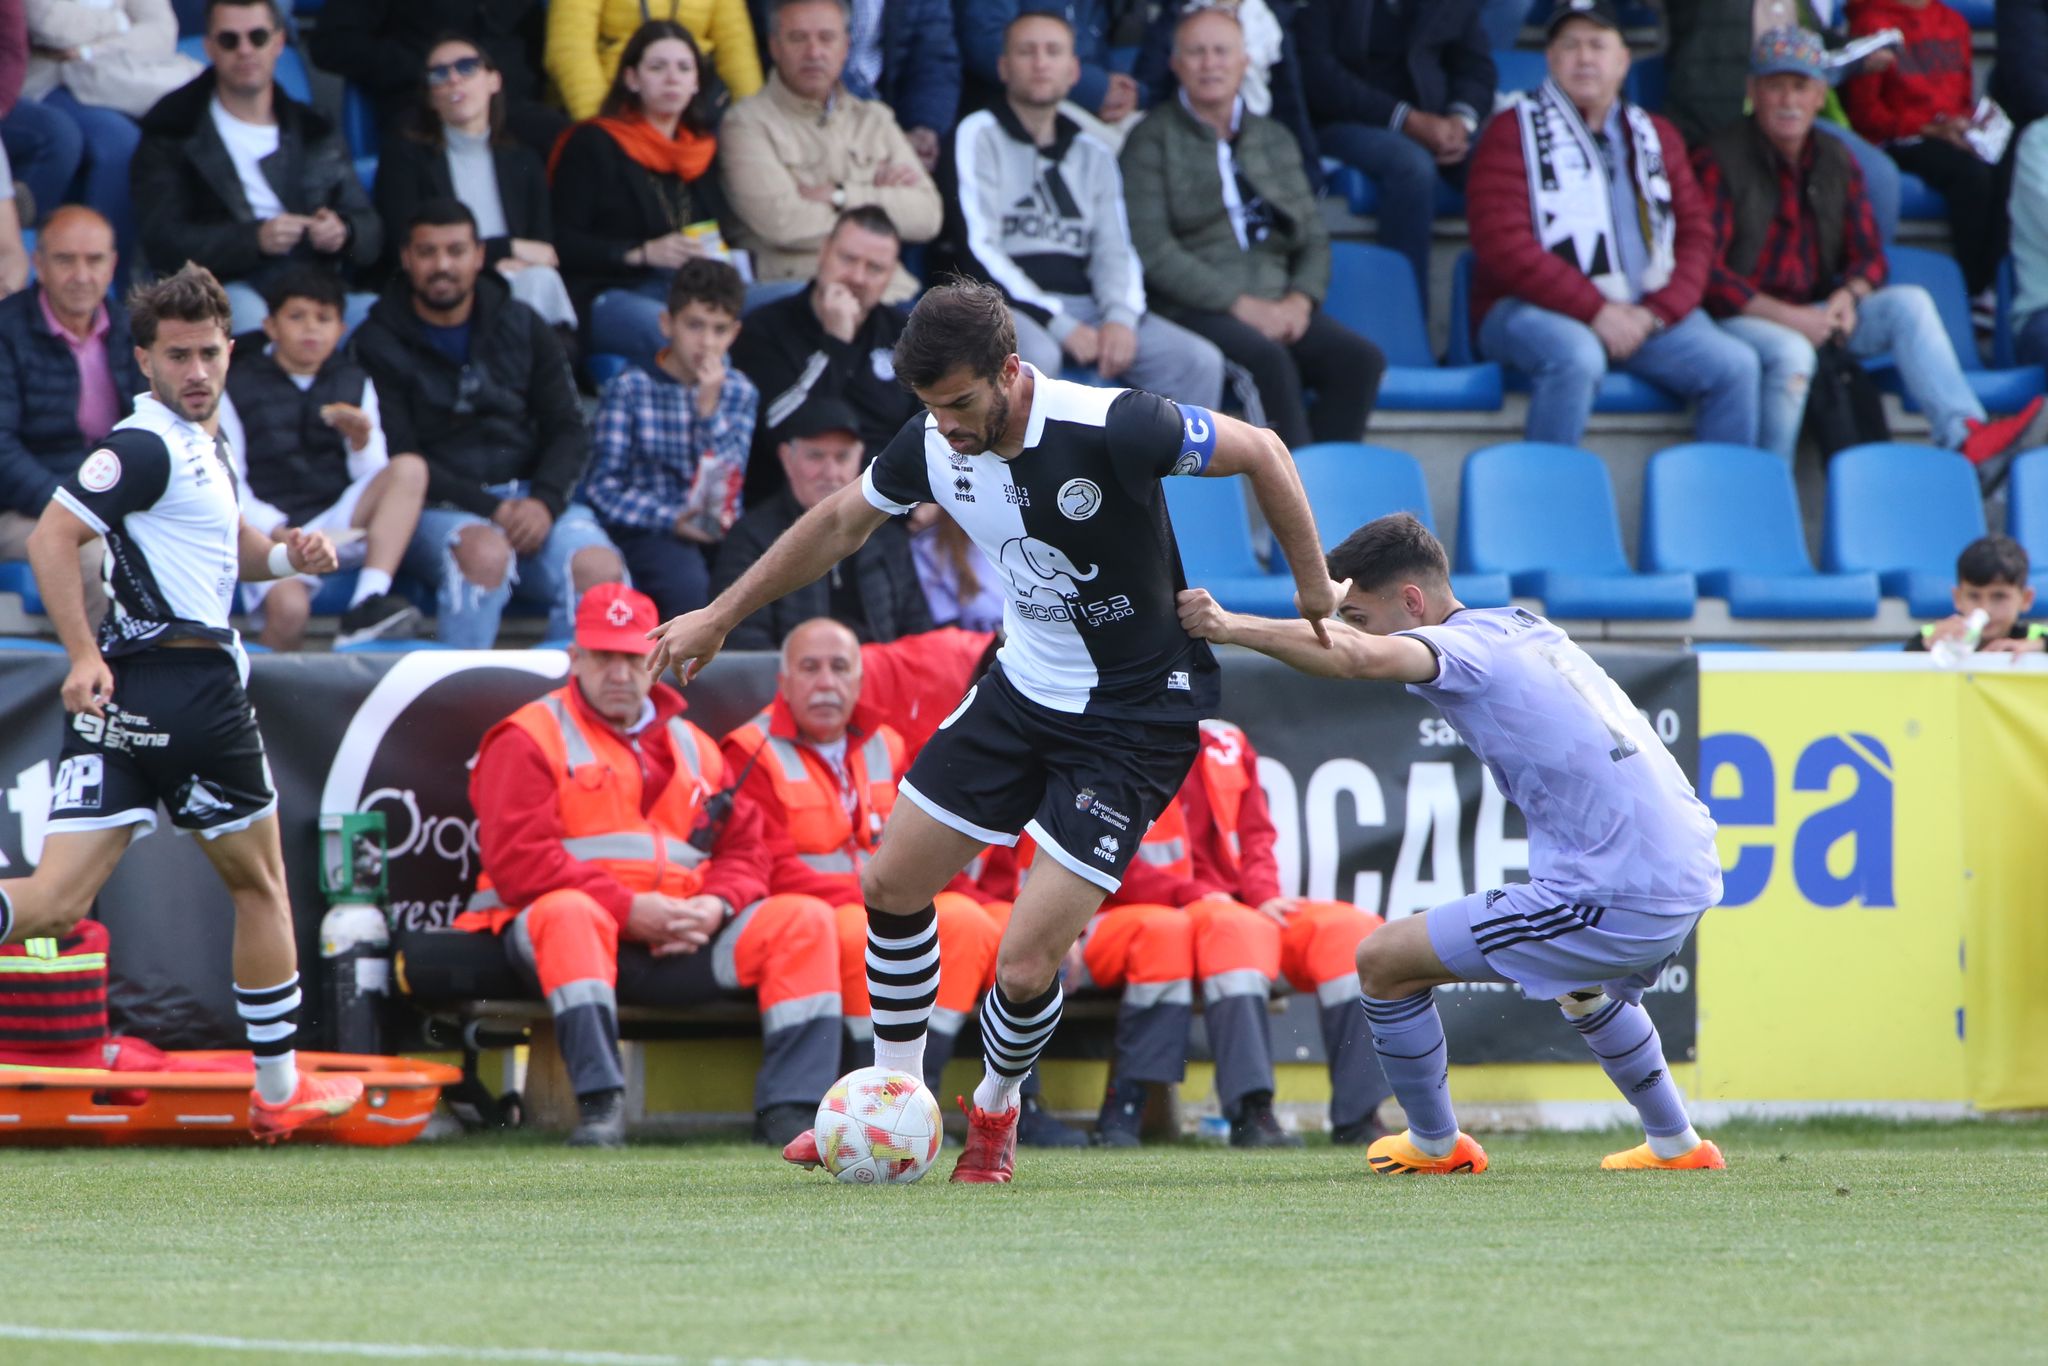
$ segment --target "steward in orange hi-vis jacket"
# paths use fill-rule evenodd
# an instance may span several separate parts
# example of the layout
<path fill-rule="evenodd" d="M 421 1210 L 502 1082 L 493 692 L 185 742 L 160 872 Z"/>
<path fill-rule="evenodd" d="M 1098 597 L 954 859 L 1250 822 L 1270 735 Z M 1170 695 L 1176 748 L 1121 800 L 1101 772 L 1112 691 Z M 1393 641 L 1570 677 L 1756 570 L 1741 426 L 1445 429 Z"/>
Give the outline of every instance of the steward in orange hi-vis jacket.
<path fill-rule="evenodd" d="M 731 779 L 715 741 L 684 719 L 681 694 L 654 682 L 642 663 L 657 616 L 651 599 L 620 585 L 600 585 L 579 603 L 569 684 L 516 711 L 484 736 L 470 783 L 484 871 L 459 929 L 501 933 L 513 964 L 539 983 L 583 1114 L 572 1144 L 611 1147 L 623 1141 L 623 1077 L 617 1043 L 617 988 L 622 954 L 634 956 L 636 971 L 660 961 L 664 1006 L 712 1000 L 737 989 L 754 990 L 762 1017 L 764 1055 L 755 1090 L 756 1138 L 779 1146 L 810 1127 L 817 1103 L 838 1073 L 840 1020 L 839 959 L 831 908 L 814 896 L 769 894 L 769 855 L 760 811 L 742 795 L 730 795 Z"/>

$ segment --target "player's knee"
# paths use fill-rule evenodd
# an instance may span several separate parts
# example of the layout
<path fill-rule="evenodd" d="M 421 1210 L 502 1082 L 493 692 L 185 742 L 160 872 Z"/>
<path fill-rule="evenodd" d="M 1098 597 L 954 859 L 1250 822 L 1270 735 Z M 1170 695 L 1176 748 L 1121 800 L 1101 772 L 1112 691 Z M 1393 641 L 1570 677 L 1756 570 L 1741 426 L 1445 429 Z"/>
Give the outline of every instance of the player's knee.
<path fill-rule="evenodd" d="M 1554 999 L 1567 1018 L 1578 1019 L 1595 1013 L 1610 1003 L 1610 998 L 1600 989 L 1569 992 Z"/>
<path fill-rule="evenodd" d="M 861 871 L 860 878 L 863 899 L 866 906 L 891 915 L 911 915 L 921 910 L 928 899 L 919 895 L 917 890 L 907 886 L 877 859 L 868 863 Z"/>
<path fill-rule="evenodd" d="M 1029 1001 L 1041 995 L 1051 986 L 1057 975 L 1061 957 L 1029 949 L 1006 948 L 999 954 L 996 969 L 996 985 L 1008 1000 L 1015 1002 Z"/>
<path fill-rule="evenodd" d="M 1358 943 L 1355 961 L 1361 989 L 1365 995 L 1388 1000 L 1406 983 L 1396 960 L 1397 955 L 1389 951 L 1385 938 L 1377 935 L 1368 935 Z"/>
<path fill-rule="evenodd" d="M 625 569 L 619 553 L 609 545 L 585 546 L 573 554 L 570 563 L 570 571 L 573 590 L 579 598 L 595 586 L 605 583 L 622 582 L 625 577 Z"/>
<path fill-rule="evenodd" d="M 479 588 L 489 591 L 502 587 L 510 568 L 512 555 L 509 543 L 499 531 L 487 525 L 475 524 L 463 527 L 457 535 L 452 551 L 455 566 L 464 579 Z"/>

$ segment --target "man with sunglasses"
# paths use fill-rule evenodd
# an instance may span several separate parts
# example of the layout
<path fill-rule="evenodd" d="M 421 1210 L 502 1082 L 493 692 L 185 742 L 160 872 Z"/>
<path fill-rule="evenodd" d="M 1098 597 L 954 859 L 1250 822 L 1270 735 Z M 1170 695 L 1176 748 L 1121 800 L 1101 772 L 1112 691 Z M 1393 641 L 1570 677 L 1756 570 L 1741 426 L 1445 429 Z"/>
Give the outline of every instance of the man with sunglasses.
<path fill-rule="evenodd" d="M 147 265 L 162 273 L 190 260 L 205 266 L 228 286 L 237 334 L 257 327 L 265 314 L 262 287 L 292 264 L 312 262 L 343 275 L 375 264 L 383 242 L 378 216 L 354 172 L 350 151 L 336 123 L 277 89 L 274 72 L 286 35 L 274 0 L 209 0 L 204 44 L 211 68 L 158 102 L 142 119 L 143 137 L 131 166 L 134 200 L 142 206 L 141 247 Z M 351 298 L 350 321 L 358 318 L 370 300 Z"/>

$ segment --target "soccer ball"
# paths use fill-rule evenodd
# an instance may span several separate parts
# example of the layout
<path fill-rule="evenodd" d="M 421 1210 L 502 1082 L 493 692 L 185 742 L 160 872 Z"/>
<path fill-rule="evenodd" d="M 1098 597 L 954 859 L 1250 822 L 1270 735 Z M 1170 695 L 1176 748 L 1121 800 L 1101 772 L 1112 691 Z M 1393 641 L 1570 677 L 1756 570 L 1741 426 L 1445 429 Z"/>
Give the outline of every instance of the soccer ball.
<path fill-rule="evenodd" d="M 824 1166 L 837 1180 L 854 1184 L 911 1183 L 923 1177 L 938 1154 L 942 1142 L 940 1106 L 931 1092 L 920 1080 L 905 1073 L 870 1066 L 848 1074 L 830 1086 L 817 1111 L 814 1137 Z"/>

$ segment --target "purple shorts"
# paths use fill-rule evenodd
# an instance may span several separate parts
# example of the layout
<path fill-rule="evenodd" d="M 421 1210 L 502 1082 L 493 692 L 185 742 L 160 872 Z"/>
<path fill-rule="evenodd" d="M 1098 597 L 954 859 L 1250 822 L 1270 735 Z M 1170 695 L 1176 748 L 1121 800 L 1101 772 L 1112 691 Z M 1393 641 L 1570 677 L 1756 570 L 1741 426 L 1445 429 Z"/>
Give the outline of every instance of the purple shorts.
<path fill-rule="evenodd" d="M 1512 884 L 1435 907 L 1427 912 L 1426 925 L 1435 952 L 1449 970 L 1465 981 L 1511 981 L 1530 999 L 1553 999 L 1571 991 L 1601 988 L 1612 998 L 1637 1001 L 1691 932 L 1701 913 L 1665 914 L 1559 903 L 1555 895 L 1526 884 Z"/>

